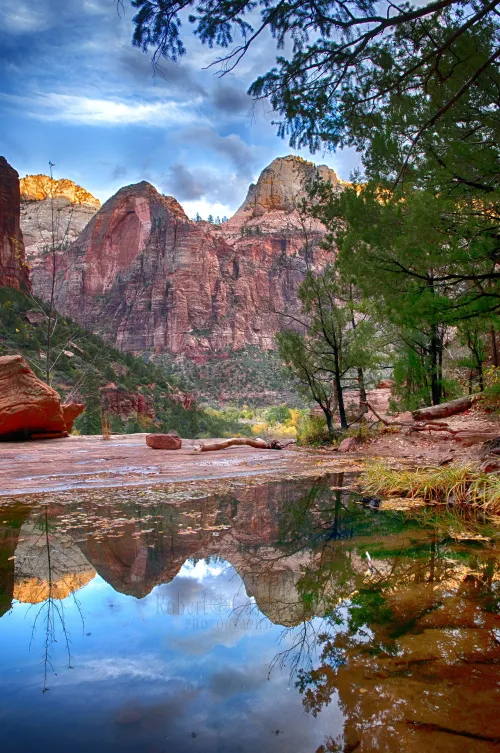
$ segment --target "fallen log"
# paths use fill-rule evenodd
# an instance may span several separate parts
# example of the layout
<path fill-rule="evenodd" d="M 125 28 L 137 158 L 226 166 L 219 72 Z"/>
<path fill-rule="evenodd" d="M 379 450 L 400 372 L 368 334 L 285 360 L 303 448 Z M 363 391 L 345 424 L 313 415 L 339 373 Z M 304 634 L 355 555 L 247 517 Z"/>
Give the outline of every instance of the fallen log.
<path fill-rule="evenodd" d="M 498 438 L 498 432 L 491 432 L 469 431 L 463 430 L 465 431 L 459 431 L 455 433 L 454 440 L 466 446 L 482 443 L 494 440 Z"/>
<path fill-rule="evenodd" d="M 199 452 L 223 450 L 232 446 L 248 446 L 259 449 L 273 449 L 280 450 L 291 444 L 296 440 L 292 440 L 284 443 L 281 443 L 276 440 L 271 440 L 268 442 L 260 438 L 252 439 L 250 438 L 236 437 L 208 444 L 202 444 L 198 449 Z"/>
<path fill-rule="evenodd" d="M 413 411 L 412 415 L 415 420 L 429 420 L 449 417 L 466 411 L 471 408 L 473 401 L 479 396 L 466 396 L 449 402 L 434 406 L 427 407 Z"/>
<path fill-rule="evenodd" d="M 450 433 L 454 433 L 454 431 L 450 429 L 447 423 L 445 423 L 434 421 L 426 421 L 423 423 L 415 423 L 412 421 L 401 421 L 395 420 L 389 421 L 385 419 L 377 413 L 370 403 L 366 402 L 364 404 L 373 414 L 377 420 L 386 426 L 401 427 L 409 430 L 410 432 L 415 431 L 425 431 L 429 430 L 442 431 L 449 431 Z"/>

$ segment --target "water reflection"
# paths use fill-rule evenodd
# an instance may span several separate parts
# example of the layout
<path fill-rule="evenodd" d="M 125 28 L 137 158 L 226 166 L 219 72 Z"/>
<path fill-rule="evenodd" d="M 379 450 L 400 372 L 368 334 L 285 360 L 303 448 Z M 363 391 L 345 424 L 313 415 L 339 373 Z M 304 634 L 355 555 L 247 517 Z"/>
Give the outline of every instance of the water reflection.
<path fill-rule="evenodd" d="M 365 509 L 344 490 L 342 476 L 329 476 L 306 482 L 288 481 L 260 486 L 234 486 L 229 493 L 163 502 L 160 491 L 78 500 L 70 505 L 4 507 L 0 530 L 0 630 L 3 697 L 11 699 L 3 724 L 18 729 L 10 750 L 26 751 L 46 724 L 53 739 L 51 750 L 85 750 L 107 738 L 107 749 L 166 751 L 353 751 L 487 751 L 500 741 L 498 712 L 500 676 L 499 551 L 494 545 L 458 545 L 401 514 Z M 51 686 L 58 702 L 36 701 L 34 693 Z"/>

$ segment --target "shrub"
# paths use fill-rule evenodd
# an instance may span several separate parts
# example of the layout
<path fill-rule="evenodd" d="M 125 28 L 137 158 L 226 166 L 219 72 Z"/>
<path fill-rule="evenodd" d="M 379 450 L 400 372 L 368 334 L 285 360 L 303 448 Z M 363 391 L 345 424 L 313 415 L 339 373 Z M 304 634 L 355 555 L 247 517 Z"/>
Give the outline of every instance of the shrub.
<path fill-rule="evenodd" d="M 269 424 L 267 423 L 259 423 L 251 426 L 251 431 L 252 435 L 257 436 L 259 436 L 263 434 L 267 434 L 269 429 Z"/>
<path fill-rule="evenodd" d="M 500 412 L 500 368 L 496 368 L 492 366 L 485 370 L 485 385 L 483 405 L 486 411 L 496 412 Z"/>
<path fill-rule="evenodd" d="M 266 417 L 269 424 L 283 424 L 291 418 L 291 414 L 290 410 L 287 405 L 281 404 L 283 405 L 274 406 L 270 407 L 267 411 L 267 415 Z"/>
<path fill-rule="evenodd" d="M 298 444 L 303 445 L 319 445 L 330 441 L 326 422 L 325 418 L 319 416 L 303 415 L 300 419 L 297 426 Z"/>

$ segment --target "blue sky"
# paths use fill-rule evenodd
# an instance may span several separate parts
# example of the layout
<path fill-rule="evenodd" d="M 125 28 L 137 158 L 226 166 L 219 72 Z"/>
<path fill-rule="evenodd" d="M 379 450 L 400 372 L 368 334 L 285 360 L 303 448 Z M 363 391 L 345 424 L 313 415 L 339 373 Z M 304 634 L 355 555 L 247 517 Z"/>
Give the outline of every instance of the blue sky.
<path fill-rule="evenodd" d="M 204 47 L 186 29 L 188 53 L 179 64 L 163 62 L 163 75 L 153 73 L 149 57 L 131 46 L 133 8 L 124 0 L 124 12 L 118 15 L 115 0 L 0 0 L 3 23 L 0 32 L 0 151 L 21 175 L 47 172 L 49 159 L 55 164 L 54 175 L 76 181 L 104 201 L 122 186 L 147 179 L 163 193 L 176 196 L 191 217 L 198 211 L 202 215 L 231 215 L 244 199 L 249 183 L 256 180 L 261 170 L 276 157 L 292 153 L 332 166 L 344 180 L 359 162 L 352 152 L 310 155 L 307 150 L 295 151 L 276 135 L 271 107 L 263 102 L 255 106 L 245 93 L 251 81 L 274 64 L 275 50 L 270 39 L 262 39 L 233 73 L 220 79 L 215 68 L 203 70 L 218 54 Z"/>

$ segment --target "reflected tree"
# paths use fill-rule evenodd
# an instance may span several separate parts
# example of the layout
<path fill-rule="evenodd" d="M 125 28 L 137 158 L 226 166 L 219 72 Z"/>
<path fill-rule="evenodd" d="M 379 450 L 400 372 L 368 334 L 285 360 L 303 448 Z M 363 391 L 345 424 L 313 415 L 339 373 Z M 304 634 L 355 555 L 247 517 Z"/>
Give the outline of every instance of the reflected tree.
<path fill-rule="evenodd" d="M 49 690 L 48 680 L 51 672 L 56 676 L 53 656 L 56 646 L 60 642 L 64 645 L 68 670 L 73 668 L 73 658 L 71 648 L 71 636 L 67 625 L 65 600 L 69 595 L 80 617 L 83 633 L 85 628 L 84 618 L 80 603 L 74 591 L 83 584 L 74 576 L 81 571 L 83 558 L 78 551 L 74 552 L 65 547 L 52 521 L 46 506 L 35 520 L 27 549 L 21 551 L 21 556 L 16 562 L 16 588 L 18 598 L 31 603 L 29 611 L 35 610 L 30 641 L 30 651 L 34 644 L 38 633 L 43 634 L 41 663 L 43 667 L 43 694 Z"/>

